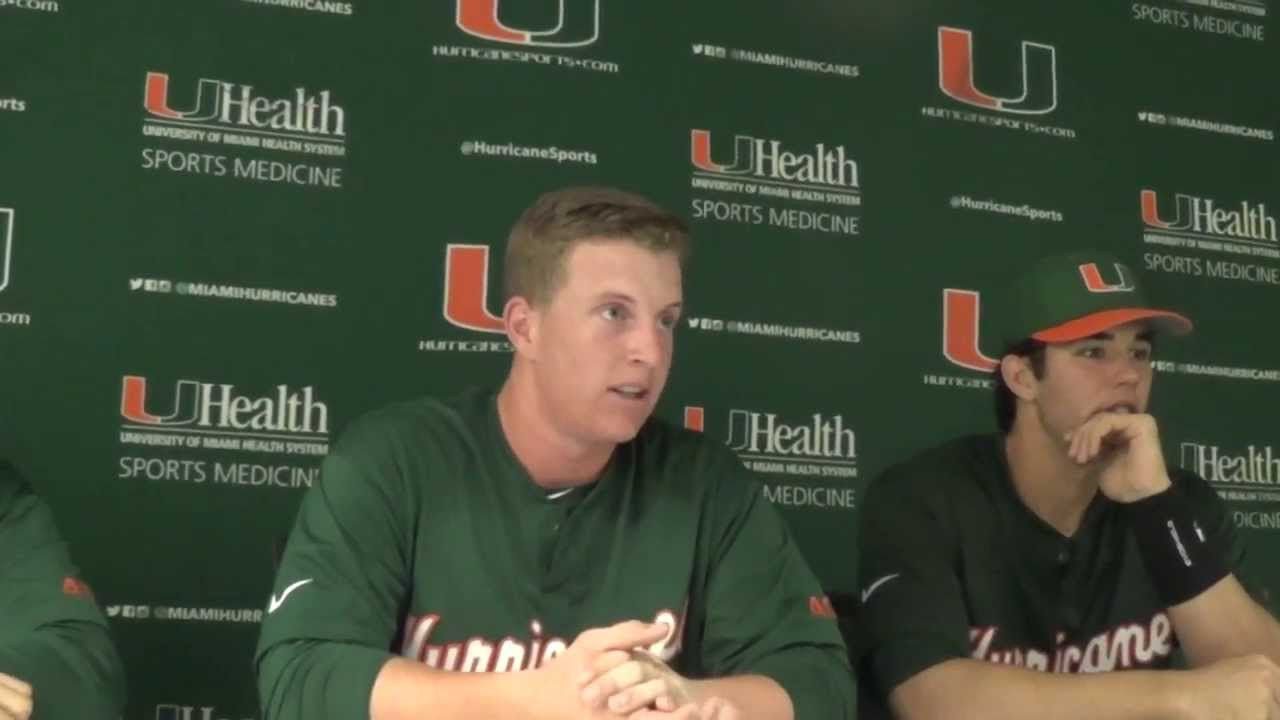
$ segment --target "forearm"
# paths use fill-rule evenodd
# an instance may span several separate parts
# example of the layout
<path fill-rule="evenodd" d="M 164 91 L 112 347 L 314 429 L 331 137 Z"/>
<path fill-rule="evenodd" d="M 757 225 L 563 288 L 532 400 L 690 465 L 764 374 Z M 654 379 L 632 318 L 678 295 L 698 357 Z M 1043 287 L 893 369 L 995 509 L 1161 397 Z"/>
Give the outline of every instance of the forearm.
<path fill-rule="evenodd" d="M 396 657 L 382 667 L 374 684 L 370 702 L 370 720 L 418 720 L 429 717 L 433 720 L 469 720 L 473 718 L 499 718 L 514 720 L 533 720 L 539 717 L 537 693 L 532 689 L 531 671 L 503 673 L 470 673 L 435 670 L 422 664 Z"/>
<path fill-rule="evenodd" d="M 1086 674 L 1048 673 L 968 659 L 955 659 L 932 667 L 905 681 L 891 693 L 890 700 L 895 716 L 907 720 L 1025 720 L 1031 707 L 1037 720 L 1075 720 L 1079 718 L 1094 720 L 1171 720 L 1185 716 L 1185 702 L 1179 682 L 1186 673 L 1177 671 L 1132 671 Z"/>
<path fill-rule="evenodd" d="M 1193 599 L 1169 608 L 1170 618 L 1189 662 L 1197 668 L 1223 659 L 1253 654 L 1265 655 L 1275 663 L 1280 664 L 1280 623 L 1264 608 L 1251 598 L 1234 576 L 1229 575 Z"/>
<path fill-rule="evenodd" d="M 33 686 L 35 716 L 44 720 L 111 720 L 119 716 L 123 706 L 124 680 L 122 664 L 105 629 L 101 626 L 84 623 L 70 624 L 45 628 L 19 638 L 5 641 L 0 647 L 0 672 L 11 675 Z"/>
<path fill-rule="evenodd" d="M 736 676 L 694 681 L 694 694 L 700 701 L 712 697 L 721 697 L 736 706 L 741 712 L 742 720 L 794 720 L 793 705 L 787 692 L 774 679 L 761 675 L 742 675 Z"/>

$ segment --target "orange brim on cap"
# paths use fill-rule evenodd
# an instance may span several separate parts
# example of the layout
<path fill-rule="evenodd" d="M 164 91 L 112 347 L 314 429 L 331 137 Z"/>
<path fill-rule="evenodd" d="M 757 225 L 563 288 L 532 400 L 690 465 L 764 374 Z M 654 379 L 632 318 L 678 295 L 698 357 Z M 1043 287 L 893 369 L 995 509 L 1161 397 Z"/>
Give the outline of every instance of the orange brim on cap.
<path fill-rule="evenodd" d="M 1121 308 L 1093 313 L 1032 334 L 1032 338 L 1049 343 L 1070 342 L 1091 336 L 1130 322 L 1146 319 L 1159 320 L 1159 330 L 1174 335 L 1184 335 L 1190 332 L 1193 326 L 1189 319 L 1177 313 L 1169 311 L 1138 308 Z"/>

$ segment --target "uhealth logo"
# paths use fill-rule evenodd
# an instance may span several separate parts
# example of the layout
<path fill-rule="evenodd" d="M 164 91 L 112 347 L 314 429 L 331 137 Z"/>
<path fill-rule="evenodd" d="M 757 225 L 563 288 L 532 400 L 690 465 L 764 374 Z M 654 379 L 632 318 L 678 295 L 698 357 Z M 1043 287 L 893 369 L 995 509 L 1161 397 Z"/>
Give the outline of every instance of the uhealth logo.
<path fill-rule="evenodd" d="M 1242 449 L 1237 447 L 1234 451 L 1224 450 L 1221 446 L 1190 442 L 1182 442 L 1181 447 L 1181 467 L 1194 472 L 1212 483 L 1243 486 L 1249 489 L 1258 489 L 1258 485 L 1280 486 L 1280 452 L 1269 446 L 1251 444 Z"/>
<path fill-rule="evenodd" d="M 157 704 L 155 712 L 155 720 L 232 720 L 229 718 L 221 715 L 214 706 L 192 706 L 172 704 Z"/>
<path fill-rule="evenodd" d="M 1235 241 L 1271 245 L 1279 242 L 1276 218 L 1268 214 L 1265 204 L 1241 201 L 1238 206 L 1221 207 L 1214 199 L 1179 193 L 1175 195 L 1174 214 L 1168 219 L 1160 213 L 1160 194 L 1154 189 L 1144 189 L 1140 191 L 1141 214 L 1144 225 L 1149 229 L 1207 239 Z"/>
<path fill-rule="evenodd" d="M 803 422 L 791 425 L 781 421 L 776 413 L 742 409 L 730 409 L 727 445 L 745 458 L 772 460 L 806 459 L 853 465 L 857 457 L 855 432 L 846 426 L 842 415 L 825 416 L 821 413 L 813 413 Z M 684 406 L 684 424 L 687 429 L 705 433 L 705 409 L 701 406 Z"/>
<path fill-rule="evenodd" d="M 735 408 L 729 410 L 727 436 L 724 441 L 744 462 L 749 469 L 762 472 L 824 478 L 857 478 L 857 446 L 855 431 L 846 425 L 843 416 L 812 413 L 800 422 L 788 423 L 777 413 Z M 684 406 L 684 427 L 700 432 L 706 431 L 706 414 L 703 406 Z M 853 498 L 849 497 L 822 503 L 853 507 Z M 783 504 L 794 504 L 781 497 Z M 766 498 L 772 494 L 766 490 Z"/>
<path fill-rule="evenodd" d="M 493 333 L 504 333 L 502 316 L 491 313 L 486 306 L 489 289 L 489 266 L 490 248 L 485 245 L 461 244 L 449 244 L 446 249 L 443 314 L 446 320 L 455 326 L 474 331 Z"/>
<path fill-rule="evenodd" d="M 177 381 L 172 408 L 167 414 L 156 413 L 153 404 L 148 404 L 148 381 L 146 377 L 125 375 L 122 383 L 121 414 L 127 426 L 145 430 L 159 430 L 175 428 L 189 428 L 197 432 L 231 435 L 266 432 L 287 433 L 291 436 L 323 436 L 328 434 L 328 409 L 324 402 L 317 400 L 312 385 L 293 392 L 287 385 L 276 385 L 274 396 L 252 397 L 237 393 L 234 385 L 209 383 L 184 379 Z"/>
<path fill-rule="evenodd" d="M 9 282 L 13 233 L 15 221 L 15 211 L 11 208 L 0 208 L 0 292 L 7 288 Z"/>
<path fill-rule="evenodd" d="M 943 26 L 938 28 L 939 83 L 942 92 L 953 99 L 972 106 L 1009 113 L 1024 114 L 1045 114 L 1051 112 L 1057 105 L 1056 55 L 1054 46 L 1041 43 L 1026 41 L 1021 42 L 1022 90 L 1019 96 L 1003 97 L 979 90 L 974 79 L 974 50 L 971 30 Z"/>
<path fill-rule="evenodd" d="M 841 145 L 829 147 L 823 142 L 798 153 L 784 148 L 780 140 L 759 138 L 746 135 L 734 135 L 732 160 L 726 164 L 713 160 L 711 131 L 694 128 L 691 132 L 691 163 L 699 171 L 716 175 L 744 176 L 759 181 L 785 181 L 823 189 L 857 189 L 859 185 L 858 164 L 849 156 L 845 147 Z"/>
<path fill-rule="evenodd" d="M 543 27 L 521 27 L 511 24 L 504 11 L 518 7 L 524 10 L 531 5 L 527 1 L 518 3 L 513 0 L 457 0 L 456 19 L 459 28 L 470 35 L 497 42 L 535 47 L 578 47 L 590 45 L 598 39 L 600 23 L 600 0 L 543 0 L 543 6 L 556 8 L 555 22 Z"/>
<path fill-rule="evenodd" d="M 340 140 L 345 137 L 345 109 L 333 102 L 331 93 L 328 89 L 312 95 L 303 87 L 296 88 L 292 97 L 272 98 L 257 94 L 252 86 L 205 78 L 198 80 L 193 104 L 187 109 L 175 109 L 170 96 L 170 77 L 168 73 L 148 72 L 145 80 L 144 107 L 155 121 L 186 124 L 213 123 L 228 128 L 248 131 L 292 133 L 315 139 Z"/>

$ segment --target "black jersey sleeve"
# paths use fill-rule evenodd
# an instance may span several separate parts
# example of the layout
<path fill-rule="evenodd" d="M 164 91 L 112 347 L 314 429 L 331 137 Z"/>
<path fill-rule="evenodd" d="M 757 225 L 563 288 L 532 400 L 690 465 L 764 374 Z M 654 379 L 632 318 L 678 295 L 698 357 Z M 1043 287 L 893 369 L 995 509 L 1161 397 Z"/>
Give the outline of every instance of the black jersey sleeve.
<path fill-rule="evenodd" d="M 1254 599 L 1276 614 L 1277 610 L 1276 603 L 1280 598 L 1269 598 L 1255 574 L 1246 543 L 1237 530 L 1227 505 L 1208 482 L 1196 474 L 1182 470 L 1172 470 L 1171 475 L 1175 490 L 1190 502 L 1197 520 L 1210 540 L 1223 552 L 1227 567 Z"/>
<path fill-rule="evenodd" d="M 902 682 L 930 667 L 946 660 L 969 657 L 968 623 L 959 565 L 958 535 L 951 516 L 958 511 L 943 495 L 946 469 L 912 464 L 893 467 L 873 480 L 861 504 L 858 540 L 860 605 L 852 642 L 856 668 L 862 683 L 872 683 L 876 694 L 884 699 Z"/>

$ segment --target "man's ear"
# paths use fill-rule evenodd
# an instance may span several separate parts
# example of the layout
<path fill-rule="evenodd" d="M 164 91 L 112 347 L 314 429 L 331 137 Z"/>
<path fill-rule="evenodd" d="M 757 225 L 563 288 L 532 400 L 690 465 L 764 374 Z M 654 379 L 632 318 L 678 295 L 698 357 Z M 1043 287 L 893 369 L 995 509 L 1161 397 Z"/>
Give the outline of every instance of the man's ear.
<path fill-rule="evenodd" d="M 1003 357 L 1000 362 L 1000 371 L 1005 384 L 1015 396 L 1024 400 L 1034 399 L 1038 391 L 1038 380 L 1035 376 L 1029 357 L 1010 354 Z"/>
<path fill-rule="evenodd" d="M 524 297 L 516 296 L 508 300 L 504 307 L 503 314 L 504 331 L 515 352 L 524 357 L 531 360 L 536 359 L 536 343 L 539 317 L 538 312 Z"/>

